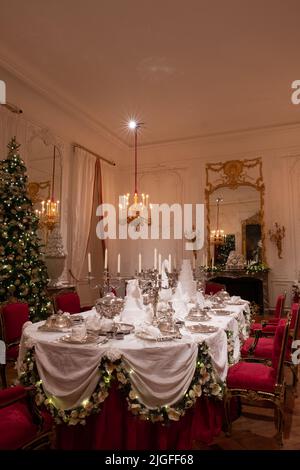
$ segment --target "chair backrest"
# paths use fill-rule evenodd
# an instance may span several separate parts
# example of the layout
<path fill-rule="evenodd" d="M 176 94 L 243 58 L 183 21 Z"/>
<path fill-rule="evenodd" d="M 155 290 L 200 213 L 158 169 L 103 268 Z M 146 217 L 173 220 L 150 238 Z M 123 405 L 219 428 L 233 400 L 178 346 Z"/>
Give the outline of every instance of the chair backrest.
<path fill-rule="evenodd" d="M 22 333 L 22 328 L 25 322 L 29 321 L 29 307 L 27 303 L 19 302 L 15 302 L 13 303 L 8 303 L 3 305 L 0 310 L 0 316 L 2 331 L 3 339 L 7 345 L 14 343 L 20 340 Z"/>
<path fill-rule="evenodd" d="M 276 382 L 281 384 L 283 380 L 284 362 L 286 351 L 290 326 L 290 316 L 288 316 L 287 321 L 281 319 L 276 329 L 276 332 L 274 338 L 273 344 L 272 359 L 272 363 L 273 367 L 276 372 Z"/>
<path fill-rule="evenodd" d="M 291 309 L 291 316 L 290 329 L 293 330 L 293 339 L 296 339 L 297 337 L 299 325 L 299 316 L 300 304 L 298 303 L 293 303 Z"/>
<path fill-rule="evenodd" d="M 56 295 L 54 299 L 56 311 L 60 310 L 64 312 L 68 312 L 71 314 L 80 313 L 80 299 L 77 293 L 75 292 L 67 292 L 65 293 L 61 293 Z"/>
<path fill-rule="evenodd" d="M 210 283 L 206 283 L 205 288 L 205 294 L 211 294 L 209 293 L 215 294 L 223 289 L 226 290 L 226 286 L 222 284 L 213 282 L 208 282 Z"/>
<path fill-rule="evenodd" d="M 280 294 L 277 298 L 275 309 L 275 313 L 274 316 L 276 318 L 281 318 L 285 303 L 286 297 L 286 293 L 282 294 Z"/>

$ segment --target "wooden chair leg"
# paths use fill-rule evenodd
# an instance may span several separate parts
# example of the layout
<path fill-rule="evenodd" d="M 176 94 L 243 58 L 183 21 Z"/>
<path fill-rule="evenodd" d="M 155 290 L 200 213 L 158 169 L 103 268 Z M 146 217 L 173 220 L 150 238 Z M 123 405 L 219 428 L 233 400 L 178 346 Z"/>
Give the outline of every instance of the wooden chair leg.
<path fill-rule="evenodd" d="M 0 370 L 1 380 L 3 388 L 7 388 L 6 371 L 6 365 L 4 364 L 0 364 Z"/>
<path fill-rule="evenodd" d="M 226 425 L 225 433 L 227 437 L 231 436 L 232 428 L 231 415 L 230 410 L 231 398 L 232 397 L 225 394 L 224 401 L 225 422 L 225 427 Z"/>
<path fill-rule="evenodd" d="M 283 446 L 283 441 L 284 421 L 284 413 L 282 408 L 280 405 L 275 407 L 275 422 L 277 433 L 275 437 L 277 441 L 280 446 Z"/>

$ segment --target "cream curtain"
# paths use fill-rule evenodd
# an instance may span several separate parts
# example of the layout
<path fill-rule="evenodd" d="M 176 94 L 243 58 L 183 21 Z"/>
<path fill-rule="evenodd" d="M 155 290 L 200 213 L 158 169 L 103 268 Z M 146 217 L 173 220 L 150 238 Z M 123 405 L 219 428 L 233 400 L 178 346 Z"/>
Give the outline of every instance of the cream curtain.
<path fill-rule="evenodd" d="M 76 279 L 80 279 L 82 275 L 88 244 L 91 226 L 93 203 L 93 196 L 95 177 L 96 158 L 87 152 L 79 148 L 75 148 L 73 158 L 71 163 L 72 167 L 71 177 L 72 195 L 71 201 L 72 227 L 70 231 L 71 243 L 71 259 L 70 268 L 73 275 Z"/>

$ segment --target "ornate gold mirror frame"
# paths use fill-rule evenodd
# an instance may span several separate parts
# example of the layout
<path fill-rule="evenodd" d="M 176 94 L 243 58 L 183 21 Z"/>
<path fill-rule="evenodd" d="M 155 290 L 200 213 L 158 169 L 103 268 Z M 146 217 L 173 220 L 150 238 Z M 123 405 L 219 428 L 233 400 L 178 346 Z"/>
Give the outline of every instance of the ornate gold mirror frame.
<path fill-rule="evenodd" d="M 234 160 L 223 162 L 206 164 L 206 183 L 205 194 L 207 221 L 207 256 L 208 264 L 211 265 L 210 250 L 210 196 L 212 193 L 220 188 L 236 189 L 241 186 L 247 186 L 255 188 L 260 193 L 260 210 L 258 214 L 258 220 L 261 226 L 261 231 L 262 251 L 261 255 L 263 263 L 266 263 L 265 235 L 264 224 L 264 199 L 265 187 L 263 182 L 262 165 L 262 161 L 260 157 L 254 159 Z"/>

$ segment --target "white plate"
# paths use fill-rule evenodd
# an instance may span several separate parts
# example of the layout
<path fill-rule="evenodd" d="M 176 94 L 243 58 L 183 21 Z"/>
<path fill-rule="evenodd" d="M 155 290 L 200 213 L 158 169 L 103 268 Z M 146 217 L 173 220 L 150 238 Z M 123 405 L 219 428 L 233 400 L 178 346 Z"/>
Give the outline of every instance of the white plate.
<path fill-rule="evenodd" d="M 186 326 L 186 328 L 189 332 L 194 333 L 200 333 L 204 334 L 209 333 L 214 333 L 218 331 L 218 328 L 213 326 L 207 325 L 197 324 L 199 325 Z"/>
<path fill-rule="evenodd" d="M 72 338 L 71 334 L 70 334 L 60 338 L 60 341 L 63 342 L 71 344 L 87 344 L 98 343 L 99 339 L 98 336 L 90 334 L 87 334 L 84 339 L 80 340 Z"/>
<path fill-rule="evenodd" d="M 213 312 L 214 315 L 221 316 L 228 316 L 234 313 L 235 312 L 227 311 L 229 310 L 219 309 L 215 309 Z"/>
<path fill-rule="evenodd" d="M 135 334 L 139 339 L 147 340 L 157 342 L 171 341 L 171 340 L 182 337 L 177 334 L 173 333 L 168 334 L 164 333 L 164 334 L 158 337 L 154 337 L 146 333 L 140 332 L 135 333 Z"/>

